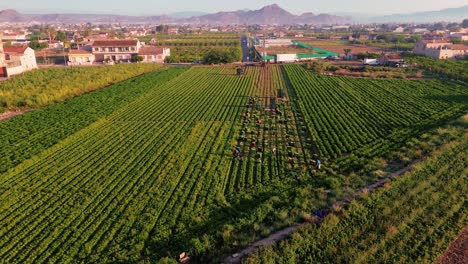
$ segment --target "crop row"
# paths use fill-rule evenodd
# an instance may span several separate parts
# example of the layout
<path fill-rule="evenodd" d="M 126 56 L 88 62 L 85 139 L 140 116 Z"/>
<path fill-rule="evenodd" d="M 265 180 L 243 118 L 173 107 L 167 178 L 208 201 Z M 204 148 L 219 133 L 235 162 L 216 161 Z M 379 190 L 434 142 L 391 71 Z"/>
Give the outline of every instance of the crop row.
<path fill-rule="evenodd" d="M 151 89 L 110 115 L 73 135 L 32 159 L 1 175 L 0 194 L 0 259 L 9 262 L 69 262 L 78 260 L 97 261 L 136 261 L 148 252 L 155 254 L 175 245 L 167 241 L 173 232 L 180 230 L 198 214 L 213 202 L 227 181 L 233 133 L 237 128 L 236 120 L 242 112 L 242 108 L 234 106 L 241 103 L 240 95 L 247 94 L 252 84 L 251 76 L 220 75 L 221 68 L 192 68 L 181 75 Z M 149 75 L 136 80 L 144 85 L 158 80 L 158 75 Z"/>
<path fill-rule="evenodd" d="M 468 144 L 461 139 L 456 142 L 449 143 L 400 179 L 390 182 L 382 189 L 351 203 L 348 207 L 326 217 L 322 223 L 310 224 L 292 235 L 290 239 L 276 246 L 264 248 L 246 260 L 245 263 L 277 263 L 288 262 L 302 263 L 319 262 L 323 263 L 334 262 L 371 263 L 418 262 L 425 263 L 434 262 L 452 240 L 468 223 L 465 193 L 468 191 L 464 177 L 468 173 L 465 165 L 467 161 L 465 153 L 468 149 Z"/>
<path fill-rule="evenodd" d="M 293 87 L 298 95 L 300 107 L 305 112 L 306 120 L 314 138 L 316 138 L 321 152 L 325 157 L 336 158 L 353 152 L 379 140 L 389 138 L 400 131 L 409 130 L 414 130 L 415 127 L 433 124 L 440 120 L 451 118 L 466 111 L 466 105 L 457 98 L 466 94 L 464 87 L 457 85 L 451 86 L 435 81 L 374 80 L 343 77 L 333 77 L 314 75 L 307 72 L 299 65 L 287 65 L 284 66 Z"/>
<path fill-rule="evenodd" d="M 0 123 L 0 172 L 3 172 L 38 154 L 47 149 L 81 129 L 86 127 L 97 120 L 117 110 L 143 94 L 177 76 L 184 72 L 188 68 L 172 68 L 165 70 L 158 71 L 148 75 L 129 80 L 74 98 L 4 121 Z"/>

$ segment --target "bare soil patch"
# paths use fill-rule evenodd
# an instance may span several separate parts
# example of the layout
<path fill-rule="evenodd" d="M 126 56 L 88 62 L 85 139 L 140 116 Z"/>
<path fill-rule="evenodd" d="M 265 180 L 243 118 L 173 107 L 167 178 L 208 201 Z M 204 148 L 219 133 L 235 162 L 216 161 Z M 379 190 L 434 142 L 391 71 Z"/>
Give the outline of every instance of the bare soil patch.
<path fill-rule="evenodd" d="M 12 118 L 16 116 L 21 115 L 31 110 L 18 110 L 16 111 L 9 111 L 2 113 L 0 113 L 0 121 L 3 121 Z"/>
<path fill-rule="evenodd" d="M 450 245 L 443 255 L 438 259 L 436 263 L 441 264 L 449 264 L 468 263 L 468 227 L 465 227 L 457 239 L 450 244 Z"/>

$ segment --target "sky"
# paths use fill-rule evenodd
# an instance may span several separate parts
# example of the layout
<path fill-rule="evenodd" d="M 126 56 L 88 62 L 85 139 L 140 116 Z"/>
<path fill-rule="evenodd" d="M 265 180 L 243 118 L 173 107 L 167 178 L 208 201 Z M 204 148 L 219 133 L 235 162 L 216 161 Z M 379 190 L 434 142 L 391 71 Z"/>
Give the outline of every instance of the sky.
<path fill-rule="evenodd" d="M 26 13 L 45 13 L 56 12 L 110 14 L 143 15 L 152 15 L 167 14 L 185 11 L 201 11 L 206 12 L 231 11 L 243 9 L 258 9 L 266 5 L 275 3 L 292 13 L 297 14 L 301 14 L 305 12 L 322 13 L 345 13 L 349 12 L 371 14 L 379 14 L 408 13 L 418 11 L 430 11 L 463 6 L 468 4 L 468 0 L 355 0 L 278 0 L 274 1 L 270 0 L 237 0 L 233 1 L 219 0 L 113 0 L 28 0 L 0 0 L 0 9 L 14 9 Z"/>

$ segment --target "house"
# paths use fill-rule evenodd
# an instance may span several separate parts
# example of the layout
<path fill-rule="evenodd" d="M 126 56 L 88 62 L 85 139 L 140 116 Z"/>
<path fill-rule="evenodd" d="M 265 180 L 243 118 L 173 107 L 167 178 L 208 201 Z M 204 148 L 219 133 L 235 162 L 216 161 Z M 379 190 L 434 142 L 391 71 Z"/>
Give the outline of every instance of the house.
<path fill-rule="evenodd" d="M 468 33 L 452 33 L 448 36 L 451 38 L 456 39 L 460 41 L 468 41 Z"/>
<path fill-rule="evenodd" d="M 422 40 L 417 42 L 413 51 L 415 54 L 427 56 L 439 59 L 443 59 L 462 58 L 468 55 L 468 45 L 462 44 L 453 44 L 450 42 L 443 40 Z"/>
<path fill-rule="evenodd" d="M 64 47 L 64 43 L 60 41 L 55 40 L 51 40 L 50 42 L 49 40 L 48 47 L 49 49 L 62 50 Z"/>
<path fill-rule="evenodd" d="M 382 54 L 382 56 L 377 59 L 378 64 L 384 66 L 390 66 L 399 67 L 404 65 L 404 61 L 400 54 Z"/>
<path fill-rule="evenodd" d="M 416 34 L 423 34 L 431 32 L 426 28 L 413 28 L 412 30 L 411 28 L 411 33 Z"/>
<path fill-rule="evenodd" d="M 152 63 L 150 62 L 157 63 L 164 63 L 167 56 L 170 56 L 170 49 L 168 48 L 164 48 L 151 46 L 147 46 L 139 49 L 138 56 L 140 56 L 143 58 L 143 62 Z"/>
<path fill-rule="evenodd" d="M 136 39 L 107 39 L 105 40 L 95 40 L 92 45 L 92 52 L 95 56 L 96 62 L 127 62 L 134 61 L 141 47 L 140 41 Z"/>
<path fill-rule="evenodd" d="M 413 52 L 418 55 L 426 55 L 427 50 L 430 49 L 439 49 L 446 46 L 453 44 L 449 42 L 441 39 L 438 40 L 434 39 L 432 40 L 421 40 L 416 43 Z"/>
<path fill-rule="evenodd" d="M 68 64 L 73 66 L 82 65 L 92 65 L 95 61 L 95 56 L 92 52 L 85 50 L 70 50 L 70 51 L 68 55 Z"/>
<path fill-rule="evenodd" d="M 13 46 L 11 47 L 4 47 L 3 49 L 6 67 L 7 76 L 15 75 L 38 68 L 37 65 L 36 58 L 34 50 L 26 46 Z"/>
<path fill-rule="evenodd" d="M 0 32 L 0 77 L 5 77 L 7 75 L 6 72 L 6 63 L 5 54 L 3 48 L 3 43 L 1 37 L 2 34 Z"/>
<path fill-rule="evenodd" d="M 400 26 L 398 27 L 394 30 L 393 29 L 393 33 L 404 33 L 405 29 L 405 28 Z"/>
<path fill-rule="evenodd" d="M 12 32 L 7 32 L 9 33 L 4 33 L 2 39 L 4 40 L 11 41 L 26 40 L 26 36 L 27 35 L 18 33 Z"/>

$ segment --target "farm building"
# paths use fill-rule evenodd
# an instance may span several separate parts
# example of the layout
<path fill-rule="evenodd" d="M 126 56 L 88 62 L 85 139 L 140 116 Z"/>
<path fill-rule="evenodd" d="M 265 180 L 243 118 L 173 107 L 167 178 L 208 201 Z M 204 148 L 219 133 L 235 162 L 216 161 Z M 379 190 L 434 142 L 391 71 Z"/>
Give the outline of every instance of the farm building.
<path fill-rule="evenodd" d="M 107 61 L 112 62 L 128 62 L 133 61 L 138 54 L 138 52 L 141 47 L 140 41 L 135 39 L 111 39 L 107 40 L 95 40 L 92 45 L 92 52 L 95 56 L 96 62 L 103 62 Z"/>
<path fill-rule="evenodd" d="M 70 51 L 68 55 L 69 60 L 68 61 L 69 65 L 91 65 L 94 63 L 95 59 L 95 55 L 90 52 L 91 51 L 83 50 L 70 50 Z"/>
<path fill-rule="evenodd" d="M 37 64 L 34 50 L 26 46 L 3 47 L 3 43 L 0 37 L 0 76 L 7 77 L 13 75 L 20 74 L 30 70 L 37 69 Z"/>
<path fill-rule="evenodd" d="M 151 46 L 147 46 L 139 49 L 138 56 L 144 57 L 143 58 L 143 62 L 147 62 L 164 63 L 165 60 L 167 56 L 170 56 L 170 49 L 168 48 L 163 48 Z"/>
<path fill-rule="evenodd" d="M 462 44 L 453 44 L 450 42 L 443 40 L 424 40 L 417 42 L 413 51 L 415 54 L 427 56 L 439 59 L 445 59 L 462 58 L 468 55 L 468 45 Z"/>

